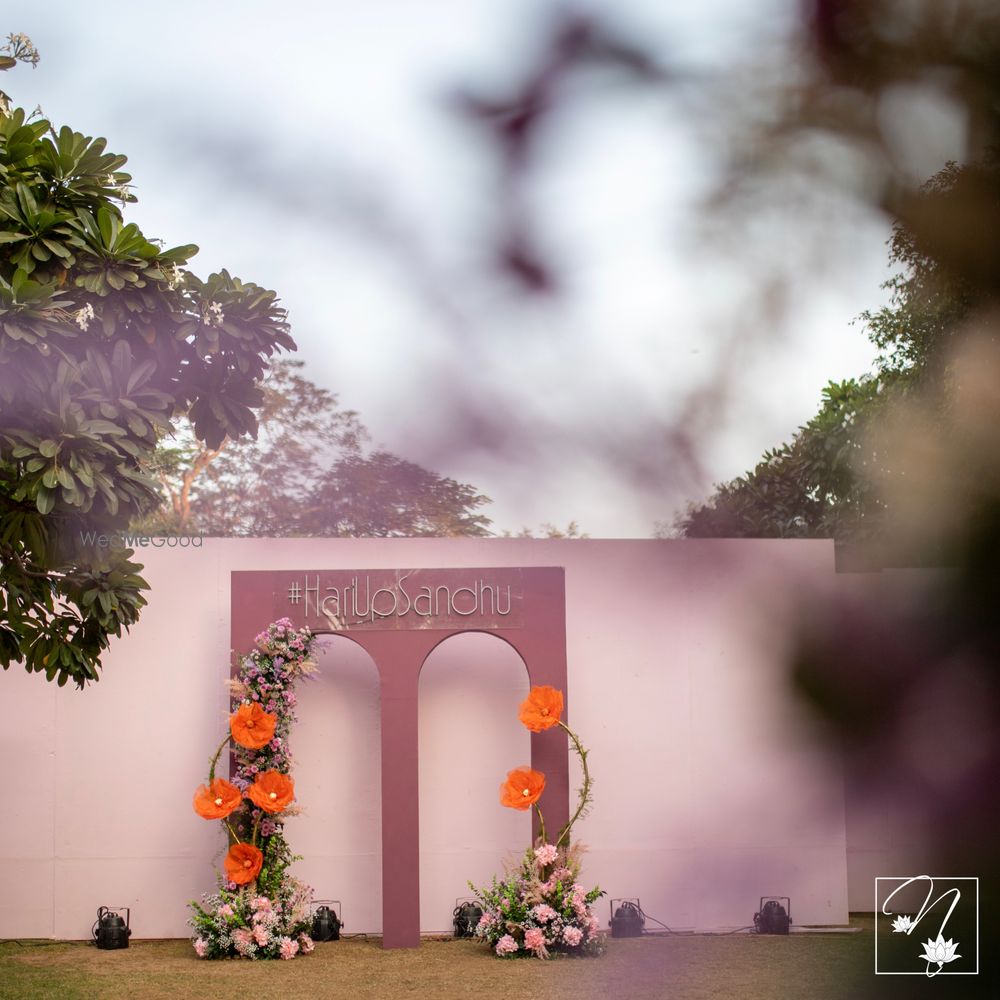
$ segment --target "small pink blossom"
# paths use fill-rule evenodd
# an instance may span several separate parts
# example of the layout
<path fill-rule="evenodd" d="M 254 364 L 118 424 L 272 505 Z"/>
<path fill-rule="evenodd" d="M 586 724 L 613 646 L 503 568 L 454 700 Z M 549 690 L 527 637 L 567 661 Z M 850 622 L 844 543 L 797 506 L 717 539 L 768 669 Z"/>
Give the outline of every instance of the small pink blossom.
<path fill-rule="evenodd" d="M 234 944 L 238 952 L 242 955 L 247 955 L 252 950 L 253 940 L 253 934 L 248 928 L 238 928 L 232 935 Z"/>
<path fill-rule="evenodd" d="M 546 866 L 555 862 L 557 858 L 558 854 L 557 848 L 550 844 L 544 844 L 535 849 L 535 860 L 538 865 L 542 867 Z"/>
<path fill-rule="evenodd" d="M 556 918 L 557 914 L 555 910 L 550 906 L 546 904 L 538 904 L 532 908 L 532 912 L 539 923 L 546 923 Z"/>
<path fill-rule="evenodd" d="M 268 945 L 270 941 L 270 931 L 262 924 L 256 924 L 252 932 L 254 940 L 260 947 L 264 947 Z"/>
<path fill-rule="evenodd" d="M 531 928 L 526 930 L 524 940 L 525 948 L 536 953 L 536 955 L 542 956 L 545 951 L 545 936 L 543 931 L 539 928 Z"/>
<path fill-rule="evenodd" d="M 206 956 L 208 949 L 208 942 L 199 936 L 193 943 L 194 949 L 199 958 L 203 958 Z"/>
<path fill-rule="evenodd" d="M 517 943 L 512 936 L 508 934 L 500 938 L 495 947 L 495 951 L 497 955 L 501 956 L 512 953 L 517 951 L 519 947 Z"/>
<path fill-rule="evenodd" d="M 583 938 L 583 932 L 578 928 L 574 926 L 567 926 L 563 932 L 563 939 L 568 946 L 575 947 L 579 945 Z"/>
<path fill-rule="evenodd" d="M 299 951 L 299 946 L 298 942 L 288 937 L 282 937 L 279 939 L 280 947 L 280 957 L 284 960 L 292 960 Z"/>
<path fill-rule="evenodd" d="M 228 920 L 234 916 L 234 911 L 231 905 L 227 903 L 219 907 L 218 912 L 218 916 Z"/>
<path fill-rule="evenodd" d="M 300 950 L 304 956 L 313 952 L 315 948 L 315 944 L 311 937 L 304 933 L 300 933 L 298 940 Z"/>

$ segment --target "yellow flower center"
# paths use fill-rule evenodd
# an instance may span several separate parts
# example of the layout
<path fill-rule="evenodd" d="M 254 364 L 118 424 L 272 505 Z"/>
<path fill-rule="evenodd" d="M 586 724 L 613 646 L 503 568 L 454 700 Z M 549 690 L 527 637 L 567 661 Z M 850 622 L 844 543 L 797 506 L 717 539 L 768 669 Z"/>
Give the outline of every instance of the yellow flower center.
<path fill-rule="evenodd" d="M 544 716 L 548 716 L 550 714 L 550 710 L 546 707 L 541 710 L 541 714 Z"/>
<path fill-rule="evenodd" d="M 249 728 L 253 728 L 254 724 L 254 720 L 250 719 L 246 721 L 246 727 Z"/>
<path fill-rule="evenodd" d="M 214 800 L 214 804 L 217 806 L 221 806 L 224 800 L 220 797 L 218 797 Z"/>
<path fill-rule="evenodd" d="M 271 801 L 276 800 L 277 796 L 277 792 L 272 792 L 268 794 Z"/>
<path fill-rule="evenodd" d="M 527 798 L 530 794 L 530 789 L 526 788 L 522 790 L 522 795 Z"/>
<path fill-rule="evenodd" d="M 248 869 L 252 867 L 252 862 L 248 859 L 246 859 L 243 863 L 243 868 Z"/>

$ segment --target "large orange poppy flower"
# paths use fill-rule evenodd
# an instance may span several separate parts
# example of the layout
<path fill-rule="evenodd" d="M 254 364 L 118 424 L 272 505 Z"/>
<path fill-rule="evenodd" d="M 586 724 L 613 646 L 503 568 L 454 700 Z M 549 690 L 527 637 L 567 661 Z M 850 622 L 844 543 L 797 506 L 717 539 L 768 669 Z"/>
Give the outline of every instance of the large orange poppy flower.
<path fill-rule="evenodd" d="M 550 686 L 536 686 L 531 688 L 529 695 L 520 706 L 519 715 L 520 720 L 531 732 L 541 732 L 558 724 L 563 710 L 564 701 L 562 692 Z"/>
<path fill-rule="evenodd" d="M 270 813 L 277 813 L 287 808 L 294 798 L 294 781 L 287 775 L 274 770 L 270 770 L 262 773 L 257 776 L 254 783 L 247 790 L 247 797 L 260 808 Z"/>
<path fill-rule="evenodd" d="M 542 795 L 545 785 L 545 775 L 526 766 L 509 771 L 506 779 L 500 787 L 500 801 L 502 805 L 523 811 L 529 809 Z"/>
<path fill-rule="evenodd" d="M 254 750 L 261 749 L 273 738 L 277 720 L 276 715 L 267 713 L 256 703 L 240 705 L 230 718 L 230 728 L 233 739 L 243 747 Z"/>
<path fill-rule="evenodd" d="M 209 785 L 201 785 L 196 791 L 193 802 L 194 809 L 198 815 L 208 820 L 215 820 L 224 819 L 240 806 L 242 799 L 242 794 L 239 788 L 222 778 L 214 778 Z"/>
<path fill-rule="evenodd" d="M 224 866 L 227 877 L 230 881 L 239 885 L 245 885 L 255 880 L 262 867 L 263 855 L 261 851 L 253 845 L 244 843 L 237 843 L 232 846 L 224 860 Z"/>

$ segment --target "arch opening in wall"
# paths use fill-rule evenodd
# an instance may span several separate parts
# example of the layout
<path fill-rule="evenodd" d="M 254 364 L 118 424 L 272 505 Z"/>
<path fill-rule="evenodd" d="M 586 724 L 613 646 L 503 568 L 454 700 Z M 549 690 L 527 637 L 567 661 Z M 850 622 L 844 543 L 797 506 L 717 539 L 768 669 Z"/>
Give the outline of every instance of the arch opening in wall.
<path fill-rule="evenodd" d="M 471 631 L 447 637 L 431 651 L 421 668 L 419 690 L 420 925 L 423 933 L 450 932 L 455 899 L 469 894 L 467 879 L 481 885 L 497 872 L 497 859 L 521 852 L 531 841 L 531 814 L 503 808 L 499 803 L 499 786 L 509 769 L 530 762 L 530 734 L 517 720 L 518 706 L 530 690 L 526 665 L 512 645 L 495 635 Z"/>
<path fill-rule="evenodd" d="M 314 887 L 316 898 L 340 900 L 352 932 L 380 933 L 382 929 L 382 845 L 380 781 L 381 769 L 379 675 L 369 652 L 347 637 L 325 634 L 318 636 L 314 657 L 319 672 L 298 686 L 297 721 L 291 734 L 296 796 L 303 812 L 287 821 L 288 839 L 295 853 L 303 856 L 293 869 L 295 875 Z"/>

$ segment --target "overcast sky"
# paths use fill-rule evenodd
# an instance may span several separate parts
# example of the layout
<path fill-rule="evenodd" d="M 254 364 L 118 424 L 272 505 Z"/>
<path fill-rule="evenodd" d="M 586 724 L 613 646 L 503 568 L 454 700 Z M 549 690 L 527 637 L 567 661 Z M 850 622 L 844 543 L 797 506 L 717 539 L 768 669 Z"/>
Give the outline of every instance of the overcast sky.
<path fill-rule="evenodd" d="M 824 383 L 865 372 L 873 351 L 852 317 L 883 300 L 887 222 L 837 207 L 826 231 L 759 223 L 748 246 L 705 241 L 706 198 L 719 174 L 696 110 L 682 95 L 597 78 L 580 80 L 546 131 L 529 192 L 542 243 L 559 267 L 564 294 L 540 301 L 489 270 L 489 237 L 495 220 L 496 162 L 479 132 L 457 114 L 449 97 L 461 89 L 501 95 L 533 64 L 551 7 L 536 0 L 370 0 L 363 4 L 192 2 L 129 6 L 64 1 L 9 13 L 1 30 L 27 32 L 41 53 L 40 66 L 6 73 L 2 85 L 24 107 L 40 104 L 52 122 L 109 138 L 109 149 L 128 155 L 139 203 L 128 211 L 149 236 L 202 247 L 191 266 L 202 275 L 221 267 L 278 291 L 288 309 L 307 375 L 359 412 L 376 443 L 481 489 L 495 500 L 489 512 L 500 529 L 575 519 L 594 537 L 642 536 L 716 482 L 746 470 L 815 412 Z M 773 0 L 667 4 L 659 0 L 611 0 L 575 6 L 612 19 L 615 29 L 643 40 L 688 79 L 724 80 L 728 67 L 782 34 L 794 5 Z M 761 260 L 787 260 L 784 318 L 760 315 Z M 719 375 L 727 372 L 725 397 L 698 407 L 699 392 Z M 677 453 L 678 420 L 698 444 L 695 466 Z"/>

